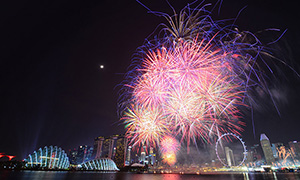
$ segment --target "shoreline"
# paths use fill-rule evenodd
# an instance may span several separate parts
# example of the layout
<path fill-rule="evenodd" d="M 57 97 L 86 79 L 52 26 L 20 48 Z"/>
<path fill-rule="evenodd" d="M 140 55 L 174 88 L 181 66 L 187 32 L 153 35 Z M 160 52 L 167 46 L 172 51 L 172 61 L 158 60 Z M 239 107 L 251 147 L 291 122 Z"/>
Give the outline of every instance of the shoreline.
<path fill-rule="evenodd" d="M 247 174 L 275 174 L 273 173 L 280 174 L 300 174 L 300 172 L 277 172 L 273 171 L 269 172 L 262 172 L 242 171 L 229 171 L 209 172 L 164 172 L 139 172 L 119 171 L 111 171 L 91 170 L 40 170 L 20 169 L 0 169 L 0 172 L 7 171 L 14 172 L 12 171 L 19 172 L 39 172 L 37 171 L 44 172 L 73 172 L 78 173 L 76 172 L 84 173 L 88 173 L 92 172 L 97 173 L 122 173 L 127 174 L 125 173 L 132 174 L 159 174 L 157 175 L 164 174 L 169 174 L 188 175 L 229 175 L 236 174 L 234 175 L 242 174 L 240 175 Z"/>

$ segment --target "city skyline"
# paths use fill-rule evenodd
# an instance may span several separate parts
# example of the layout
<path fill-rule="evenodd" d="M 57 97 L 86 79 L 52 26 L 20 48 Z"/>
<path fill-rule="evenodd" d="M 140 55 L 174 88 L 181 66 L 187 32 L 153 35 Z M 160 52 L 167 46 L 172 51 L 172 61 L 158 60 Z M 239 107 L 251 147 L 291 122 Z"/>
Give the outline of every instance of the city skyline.
<path fill-rule="evenodd" d="M 6 12 L 3 34 L 8 34 L 4 40 L 3 55 L 2 87 L 1 128 L 1 141 L 0 152 L 17 155 L 17 159 L 22 159 L 34 150 L 45 146 L 56 145 L 65 149 L 70 149 L 83 144 L 92 144 L 94 137 L 125 133 L 124 126 L 117 115 L 118 85 L 123 79 L 135 51 L 151 33 L 163 19 L 149 13 L 137 1 L 113 3 L 109 2 L 88 3 L 84 4 L 74 2 L 70 4 L 66 2 L 45 4 L 21 4 L 15 6 L 8 4 L 8 9 L 17 16 L 11 16 Z M 300 141 L 297 131 L 299 115 L 297 104 L 300 99 L 300 80 L 288 67 L 274 66 L 282 71 L 276 71 L 276 79 L 270 85 L 270 91 L 274 96 L 280 115 L 276 111 L 271 99 L 264 94 L 258 94 L 257 98 L 261 104 L 257 104 L 252 115 L 251 111 L 245 110 L 245 117 L 241 120 L 246 123 L 242 136 L 245 141 L 251 144 L 259 143 L 260 134 L 265 133 L 271 141 L 287 143 L 294 140 Z M 298 28 L 292 23 L 297 13 L 288 11 L 288 6 L 272 0 L 272 6 L 266 2 L 258 5 L 250 2 L 239 2 L 231 6 L 233 1 L 224 1 L 220 9 L 220 14 L 216 11 L 214 16 L 220 19 L 235 18 L 243 7 L 248 6 L 241 12 L 236 21 L 239 28 L 255 32 L 271 28 L 278 28 L 282 31 L 267 36 L 274 39 L 278 38 L 286 28 L 287 30 L 281 39 L 272 46 L 274 54 L 285 58 L 295 70 L 299 73 L 299 37 L 296 33 Z M 163 12 L 172 12 L 171 8 L 164 2 L 153 2 L 145 5 L 151 9 Z M 173 6 L 178 11 L 184 7 L 188 2 L 174 2 Z M 253 132 L 252 116 L 254 121 L 255 136 Z"/>
<path fill-rule="evenodd" d="M 64 166 L 64 168 L 88 168 L 91 164 L 90 162 L 101 160 L 111 159 L 119 169 L 137 165 L 142 166 L 147 165 L 153 168 L 161 166 L 170 166 L 169 162 L 165 161 L 163 152 L 148 146 L 136 147 L 133 149 L 128 143 L 127 137 L 120 135 L 113 135 L 109 137 L 96 137 L 94 142 L 94 147 L 83 145 L 73 150 L 65 151 L 59 147 L 53 146 L 41 148 L 37 149 L 26 157 L 25 162 L 27 162 L 26 167 L 39 168 L 40 165 L 46 168 L 52 169 L 57 168 L 66 163 L 71 165 Z M 205 167 L 209 166 L 213 168 L 220 167 L 234 167 L 247 166 L 248 168 L 259 167 L 265 165 L 273 166 L 277 168 L 280 167 L 291 166 L 299 163 L 300 146 L 300 142 L 294 141 L 290 141 L 287 146 L 279 142 L 271 142 L 265 134 L 261 134 L 260 144 L 256 144 L 241 151 L 241 149 L 234 139 L 230 141 L 222 141 L 223 146 L 218 146 L 218 153 L 211 151 L 209 146 L 205 149 L 197 149 L 197 151 L 191 151 L 188 155 L 183 152 L 176 153 L 176 156 L 182 160 L 178 160 L 170 167 L 179 166 L 183 167 L 196 165 L 200 167 Z M 240 143 L 243 143 L 242 139 L 236 140 Z M 208 152 L 211 155 L 204 157 Z M 62 157 L 62 161 L 56 161 Z M 182 146 L 179 151 L 183 151 Z M 50 156 L 47 161 L 46 156 Z M 193 159 L 189 160 L 188 156 Z M 231 136 L 229 133 L 227 136 Z M 200 158 L 195 158 L 199 156 Z"/>

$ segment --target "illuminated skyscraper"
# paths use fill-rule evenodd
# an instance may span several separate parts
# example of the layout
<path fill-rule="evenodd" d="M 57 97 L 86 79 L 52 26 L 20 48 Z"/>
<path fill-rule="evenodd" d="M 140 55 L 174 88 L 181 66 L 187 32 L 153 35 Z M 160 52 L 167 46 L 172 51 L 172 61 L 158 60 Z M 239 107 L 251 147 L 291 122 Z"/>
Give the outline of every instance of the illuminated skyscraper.
<path fill-rule="evenodd" d="M 109 156 L 110 145 L 111 143 L 110 137 L 108 138 L 106 137 L 103 143 L 102 152 L 102 153 L 101 157 L 108 158 Z"/>
<path fill-rule="evenodd" d="M 292 154 L 295 158 L 300 159 L 300 142 L 294 141 L 290 141 L 289 144 L 291 151 Z"/>
<path fill-rule="evenodd" d="M 116 150 L 116 142 L 118 138 L 118 135 L 113 135 L 115 136 L 110 137 L 109 146 L 108 154 L 108 158 L 114 159 L 112 158 L 115 156 Z"/>
<path fill-rule="evenodd" d="M 271 164 L 275 162 L 275 161 L 271 147 L 270 142 L 266 135 L 265 134 L 261 134 L 260 141 L 262 147 L 266 162 L 269 165 L 273 165 Z"/>
<path fill-rule="evenodd" d="M 250 147 L 248 152 L 247 154 L 247 158 L 245 162 L 249 164 L 250 162 L 251 166 L 253 166 L 258 163 L 259 166 L 262 158 L 262 153 L 263 155 L 262 149 L 261 149 L 259 144 L 256 144 Z"/>
<path fill-rule="evenodd" d="M 94 159 L 105 158 L 109 158 L 113 160 L 117 166 L 119 168 L 120 168 L 124 167 L 127 148 L 127 138 L 123 135 L 112 135 L 114 136 L 106 137 L 99 137 L 95 138 L 94 146 L 95 150 L 95 152 L 93 154 Z"/>
<path fill-rule="evenodd" d="M 150 147 L 149 156 L 149 164 L 154 165 L 156 162 L 156 155 L 153 150 L 153 147 Z"/>
<path fill-rule="evenodd" d="M 77 155 L 78 151 L 75 147 L 72 151 L 70 148 L 69 153 L 69 155 L 68 155 L 70 162 L 70 164 L 77 164 L 77 160 L 76 162 L 77 158 Z"/>
<path fill-rule="evenodd" d="M 114 147 L 113 146 L 114 152 L 112 158 L 116 164 L 118 168 L 123 168 L 125 165 L 125 161 L 127 149 L 127 145 L 128 141 L 126 137 L 123 135 L 116 135 Z"/>
<path fill-rule="evenodd" d="M 276 146 L 273 142 L 271 145 L 271 150 L 272 148 L 273 155 L 275 159 L 278 158 L 278 152 L 277 151 Z"/>
<path fill-rule="evenodd" d="M 91 160 L 91 157 L 93 152 L 93 148 L 86 145 L 82 145 L 84 146 L 79 146 L 77 151 L 76 160 L 76 164 L 80 164 L 86 161 Z"/>
<path fill-rule="evenodd" d="M 83 160 L 84 160 L 84 162 L 91 160 L 92 160 L 93 148 L 93 147 L 88 146 L 85 152 Z"/>
<path fill-rule="evenodd" d="M 141 163 L 145 164 L 146 156 L 146 151 L 145 153 L 146 146 L 143 146 L 141 149 L 140 162 L 143 162 Z"/>
<path fill-rule="evenodd" d="M 126 153 L 126 158 L 125 165 L 129 166 L 131 163 L 131 151 L 132 147 L 130 146 L 129 145 Z"/>
<path fill-rule="evenodd" d="M 284 146 L 283 143 L 279 142 L 275 143 L 272 143 L 271 146 L 273 147 L 271 147 L 273 152 L 273 156 L 274 156 L 276 162 L 276 159 L 280 158 L 278 157 L 278 153 L 279 155 L 278 149 L 280 149 L 280 147 Z"/>
<path fill-rule="evenodd" d="M 142 163 L 143 164 L 145 164 L 146 157 L 146 153 L 143 151 L 142 150 L 140 160 Z"/>
<path fill-rule="evenodd" d="M 94 149 L 92 157 L 92 159 L 97 159 L 101 158 L 102 154 L 102 149 L 104 138 L 104 137 L 99 136 L 101 137 L 96 137 L 94 141 Z"/>
<path fill-rule="evenodd" d="M 229 147 L 225 147 L 225 152 L 228 166 L 231 167 L 231 166 L 235 166 L 235 162 L 233 154 L 233 152 Z"/>
<path fill-rule="evenodd" d="M 77 155 L 76 160 L 77 164 L 79 164 L 83 163 L 84 154 L 86 147 L 84 146 L 79 146 L 77 152 L 78 152 Z"/>

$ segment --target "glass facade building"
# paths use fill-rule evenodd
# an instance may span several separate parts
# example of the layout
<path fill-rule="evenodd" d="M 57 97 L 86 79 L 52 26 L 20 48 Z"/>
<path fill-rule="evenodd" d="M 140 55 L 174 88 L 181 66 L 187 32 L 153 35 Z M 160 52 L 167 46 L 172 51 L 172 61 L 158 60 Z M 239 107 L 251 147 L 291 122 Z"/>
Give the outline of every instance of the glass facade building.
<path fill-rule="evenodd" d="M 266 163 L 268 165 L 273 165 L 271 164 L 275 162 L 275 157 L 274 159 L 273 153 L 270 142 L 266 135 L 265 134 L 261 134 L 260 141 L 263 152 L 265 157 Z"/>

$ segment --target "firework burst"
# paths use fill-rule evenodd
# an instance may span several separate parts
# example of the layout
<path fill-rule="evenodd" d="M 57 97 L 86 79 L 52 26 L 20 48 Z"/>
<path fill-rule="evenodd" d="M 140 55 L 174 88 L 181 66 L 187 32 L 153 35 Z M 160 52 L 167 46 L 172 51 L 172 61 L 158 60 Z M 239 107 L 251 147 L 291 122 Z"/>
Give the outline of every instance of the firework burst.
<path fill-rule="evenodd" d="M 161 144 L 166 144 L 166 137 L 186 142 L 189 147 L 191 141 L 196 144 L 198 139 L 209 142 L 221 133 L 231 132 L 239 135 L 244 124 L 241 120 L 240 108 L 248 105 L 251 98 L 248 93 L 254 86 L 266 87 L 263 72 L 257 62 L 263 48 L 257 38 L 250 33 L 240 32 L 233 26 L 227 26 L 221 27 L 221 23 L 213 21 L 205 7 L 192 9 L 188 5 L 178 14 L 171 16 L 162 13 L 158 13 L 167 19 L 168 24 L 164 24 L 161 30 L 153 40 L 149 40 L 139 48 L 133 61 L 132 70 L 128 72 L 125 78 L 123 92 L 120 97 L 120 111 L 133 145 L 140 144 L 154 146 Z M 175 151 L 165 151 L 164 145 L 161 150 L 173 160 Z"/>
<path fill-rule="evenodd" d="M 139 105 L 134 106 L 132 105 L 126 112 L 124 115 L 123 119 L 126 125 L 128 138 L 132 138 L 131 139 L 133 143 L 134 141 L 133 146 L 140 144 L 144 145 L 145 144 L 149 145 L 150 144 L 154 146 L 158 143 L 161 137 L 161 136 L 165 135 L 169 131 L 166 125 L 166 121 L 165 121 L 162 113 L 161 110 L 157 109 L 148 109 L 138 106 Z"/>

